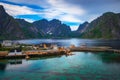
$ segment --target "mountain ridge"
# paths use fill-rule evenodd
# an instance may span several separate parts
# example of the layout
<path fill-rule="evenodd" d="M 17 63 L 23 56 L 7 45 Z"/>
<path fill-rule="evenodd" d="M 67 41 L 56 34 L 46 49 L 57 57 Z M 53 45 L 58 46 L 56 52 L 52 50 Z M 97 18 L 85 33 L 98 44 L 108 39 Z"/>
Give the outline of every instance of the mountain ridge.
<path fill-rule="evenodd" d="M 1 40 L 8 39 L 21 39 L 38 38 L 74 38 L 72 37 L 79 38 L 102 39 L 120 39 L 120 13 L 107 12 L 95 19 L 89 23 L 87 21 L 82 24 L 81 23 L 76 31 L 71 31 L 70 26 L 67 25 L 63 23 L 59 20 L 57 19 L 53 19 L 49 21 L 47 19 L 43 19 L 36 21 L 35 21 L 32 23 L 30 23 L 26 21 L 23 19 L 15 19 L 7 13 L 2 5 L 0 5 L 0 38 Z"/>
<path fill-rule="evenodd" d="M 34 23 L 30 23 L 26 21 L 23 19 L 15 19 L 7 13 L 6 12 L 3 6 L 1 4 L 0 7 L 0 20 L 1 18 L 0 23 L 0 37 L 1 41 L 3 39 L 21 39 L 36 38 L 55 38 L 64 37 L 68 37 L 68 36 L 71 31 L 70 26 L 68 26 L 64 24 L 62 24 L 62 22 L 60 20 L 54 19 L 50 21 L 45 20 L 47 19 L 43 19 L 33 22 Z"/>
<path fill-rule="evenodd" d="M 0 39 L 11 39 L 12 36 L 14 39 L 22 38 L 21 39 L 25 37 L 22 32 L 22 30 L 19 25 L 19 24 L 16 20 L 15 21 L 13 17 L 6 13 L 6 12 L 3 6 L 0 5 L 0 20 L 1 18 L 0 23 Z M 16 26 L 17 26 L 17 27 L 16 28 Z"/>

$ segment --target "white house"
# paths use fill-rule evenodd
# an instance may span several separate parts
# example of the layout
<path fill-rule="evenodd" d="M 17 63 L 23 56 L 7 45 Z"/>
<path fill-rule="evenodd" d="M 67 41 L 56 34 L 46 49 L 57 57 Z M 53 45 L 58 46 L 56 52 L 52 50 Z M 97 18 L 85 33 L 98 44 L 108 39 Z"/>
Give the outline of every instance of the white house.
<path fill-rule="evenodd" d="M 2 42 L 2 46 L 7 47 L 8 47 L 12 46 L 13 42 L 9 40 L 6 40 Z"/>
<path fill-rule="evenodd" d="M 53 50 L 58 50 L 58 46 L 57 45 L 53 45 Z"/>
<path fill-rule="evenodd" d="M 7 55 L 22 55 L 22 52 L 17 52 L 17 50 L 14 50 L 14 52 L 11 52 Z"/>

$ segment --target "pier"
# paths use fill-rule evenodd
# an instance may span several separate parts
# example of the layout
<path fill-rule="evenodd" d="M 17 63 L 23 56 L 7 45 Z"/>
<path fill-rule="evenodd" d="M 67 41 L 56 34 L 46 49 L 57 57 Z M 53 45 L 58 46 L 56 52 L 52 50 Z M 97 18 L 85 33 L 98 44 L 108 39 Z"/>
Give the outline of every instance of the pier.
<path fill-rule="evenodd" d="M 107 52 L 120 53 L 120 50 L 114 49 L 113 49 L 110 47 L 103 46 L 101 47 L 91 47 L 81 46 L 83 47 L 79 46 L 81 47 L 76 47 L 73 45 L 68 48 L 61 47 L 57 49 L 53 50 L 55 49 L 45 50 L 32 50 L 22 51 L 21 54 L 16 54 L 16 53 L 11 55 L 10 56 L 8 51 L 0 51 L 0 59 L 10 59 L 21 58 L 28 59 L 33 57 L 37 57 L 50 56 L 65 55 L 72 55 L 72 52 Z"/>
<path fill-rule="evenodd" d="M 8 55 L 9 53 L 5 51 L 0 52 L 0 59 L 15 59 L 15 58 L 25 58 L 25 59 L 28 59 L 33 57 L 43 57 L 44 56 L 70 55 L 69 51 L 70 52 L 68 49 L 63 49 L 62 48 L 57 50 L 29 50 L 29 51 L 22 51 L 22 54 L 14 54 L 14 55 Z M 5 54 L 4 53 L 5 53 Z M 4 55 L 3 55 L 4 54 Z"/>

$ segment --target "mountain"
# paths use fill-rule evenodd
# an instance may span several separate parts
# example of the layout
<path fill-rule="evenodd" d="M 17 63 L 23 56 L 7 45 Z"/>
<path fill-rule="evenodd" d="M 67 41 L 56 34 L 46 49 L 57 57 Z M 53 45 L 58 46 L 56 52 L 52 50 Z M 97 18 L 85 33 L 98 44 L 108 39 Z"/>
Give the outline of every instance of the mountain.
<path fill-rule="evenodd" d="M 77 30 L 78 33 L 82 33 L 86 31 L 86 30 L 89 25 L 89 23 L 87 21 L 82 24 L 80 24 Z"/>
<path fill-rule="evenodd" d="M 76 31 L 72 31 L 69 36 L 69 37 L 74 38 L 80 38 L 82 33 L 84 33 L 86 30 L 89 24 L 87 21 L 79 25 L 78 29 Z"/>
<path fill-rule="evenodd" d="M 20 38 L 21 39 L 25 37 L 23 34 L 22 30 L 18 22 L 11 16 L 5 12 L 5 10 L 1 4 L 0 7 L 0 39 L 14 39 L 12 38 L 16 39 Z"/>
<path fill-rule="evenodd" d="M 1 40 L 6 39 L 20 39 L 37 38 L 61 38 L 78 37 L 84 38 L 101 39 L 120 39 L 120 13 L 116 13 L 110 12 L 105 13 L 101 16 L 91 22 L 92 23 L 85 22 L 82 24 L 80 24 L 78 30 L 74 31 L 71 31 L 70 26 L 67 25 L 61 22 L 60 20 L 54 19 L 50 21 L 43 19 L 36 21 L 32 23 L 30 23 L 26 21 L 23 19 L 14 19 L 13 17 L 6 13 L 6 12 L 2 5 L 0 5 L 0 38 Z"/>
<path fill-rule="evenodd" d="M 41 33 L 43 32 L 39 31 L 36 27 L 35 28 L 33 24 L 28 22 L 23 19 L 16 19 L 16 20 L 19 24 L 22 29 L 23 32 L 25 36 L 25 38 L 41 38 L 45 35 Z"/>
<path fill-rule="evenodd" d="M 32 23 L 30 23 L 26 21 L 23 19 L 14 19 L 13 17 L 6 13 L 6 12 L 2 5 L 0 5 L 0 38 L 1 40 L 6 39 L 21 39 L 36 38 L 62 38 L 69 37 L 69 35 L 71 32 L 71 31 L 70 27 L 65 24 L 64 24 L 60 21 L 56 19 L 50 20 L 52 21 L 48 21 L 45 19 L 39 20 Z"/>
<path fill-rule="evenodd" d="M 86 30 L 87 31 L 84 31 L 83 35 L 82 33 L 82 38 L 89 38 L 104 39 L 120 39 L 120 14 L 117 14 L 112 12 L 108 12 L 106 13 L 105 13 L 101 16 L 96 19 L 89 24 Z"/>
<path fill-rule="evenodd" d="M 33 24 L 38 30 L 43 32 L 45 36 L 50 37 L 58 38 L 59 37 L 68 37 L 71 31 L 70 27 L 65 24 L 62 24 L 62 22 L 56 19 L 50 20 L 52 21 L 48 21 L 45 19 L 41 19 L 43 20 L 35 21 Z"/>

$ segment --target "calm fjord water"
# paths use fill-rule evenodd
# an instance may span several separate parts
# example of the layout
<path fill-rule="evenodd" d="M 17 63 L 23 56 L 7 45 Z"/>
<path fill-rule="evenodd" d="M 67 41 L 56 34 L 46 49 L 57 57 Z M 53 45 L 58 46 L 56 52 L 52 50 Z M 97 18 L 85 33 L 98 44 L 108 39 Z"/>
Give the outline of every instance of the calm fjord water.
<path fill-rule="evenodd" d="M 72 38 L 74 39 L 39 39 L 25 40 L 16 40 L 19 42 L 25 44 L 35 44 L 46 43 L 50 43 L 57 44 L 59 46 L 64 46 L 68 47 L 73 44 L 76 46 L 79 46 L 85 44 L 88 46 L 109 46 L 116 49 L 120 49 L 120 40 L 98 40 L 84 39 L 78 39 Z"/>
<path fill-rule="evenodd" d="M 23 59 L 7 60 L 0 60 L 0 80 L 120 80 L 120 54 L 110 53 L 100 52 L 94 53 L 96 52 L 73 52 L 74 55 L 70 56 L 53 56 L 49 57 L 35 58 L 28 60 Z M 77 39 L 65 40 L 48 40 L 50 39 L 44 40 L 44 39 L 42 40 L 22 40 L 19 42 L 30 44 L 37 44 L 46 42 L 49 43 L 55 43 L 59 45 L 60 46 L 68 46 L 72 44 L 74 44 L 77 46 L 81 45 L 81 44 L 85 43 L 89 46 L 103 46 L 102 44 L 104 44 L 104 46 L 109 46 L 107 45 L 111 46 L 115 48 L 119 48 L 119 45 L 120 41 L 105 41 L 87 40 L 81 40 Z M 114 44 L 112 43 L 116 43 L 116 45 Z"/>
<path fill-rule="evenodd" d="M 87 53 L 83 52 L 74 52 L 75 55 L 69 56 L 63 56 L 40 58 L 33 59 L 29 60 L 4 60 L 0 61 L 0 80 L 120 80 L 120 56 L 119 54 L 107 53 L 98 53 L 100 54 L 88 52 Z"/>

